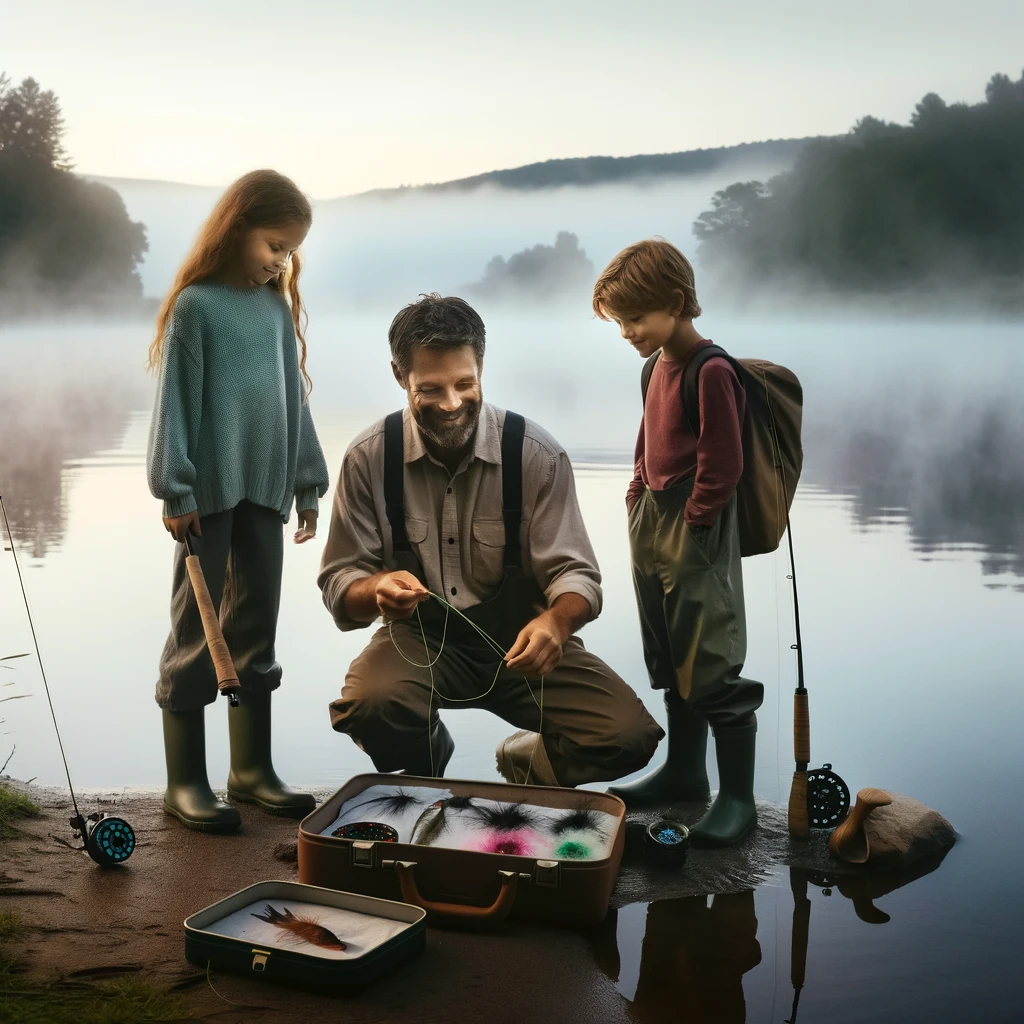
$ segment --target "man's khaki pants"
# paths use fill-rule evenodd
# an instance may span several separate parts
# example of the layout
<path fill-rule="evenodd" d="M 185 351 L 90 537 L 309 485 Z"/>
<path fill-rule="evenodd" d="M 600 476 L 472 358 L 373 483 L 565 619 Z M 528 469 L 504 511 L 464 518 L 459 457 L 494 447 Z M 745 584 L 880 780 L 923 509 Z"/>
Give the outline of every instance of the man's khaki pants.
<path fill-rule="evenodd" d="M 562 663 L 543 680 L 528 680 L 500 665 L 498 654 L 469 656 L 450 644 L 438 655 L 433 647 L 429 660 L 416 624 L 392 623 L 394 643 L 388 627 L 381 627 L 349 668 L 340 699 L 329 705 L 333 729 L 348 734 L 370 756 L 379 772 L 403 770 L 415 775 L 440 775 L 454 748 L 449 732 L 436 715 L 439 708 L 484 707 L 519 728 L 541 734 L 543 752 L 558 784 L 569 788 L 585 783 L 616 779 L 646 766 L 664 733 L 631 688 L 575 636 L 566 641 Z"/>

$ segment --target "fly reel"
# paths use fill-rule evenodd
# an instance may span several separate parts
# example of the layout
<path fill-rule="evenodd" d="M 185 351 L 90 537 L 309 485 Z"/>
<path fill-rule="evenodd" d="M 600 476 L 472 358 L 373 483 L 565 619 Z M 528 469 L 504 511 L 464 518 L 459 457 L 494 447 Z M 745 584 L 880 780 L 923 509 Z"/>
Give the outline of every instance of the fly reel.
<path fill-rule="evenodd" d="M 96 863 L 102 866 L 111 866 L 123 863 L 129 858 L 136 846 L 136 838 L 132 827 L 124 820 L 108 813 L 95 813 L 86 818 L 80 814 L 69 820 L 71 826 L 83 841 L 83 848 Z"/>
<path fill-rule="evenodd" d="M 831 763 L 826 763 L 819 769 L 809 771 L 807 775 L 807 806 L 808 826 L 813 829 L 831 829 L 838 825 L 847 815 L 851 801 L 850 791 L 845 782 L 833 771 Z"/>

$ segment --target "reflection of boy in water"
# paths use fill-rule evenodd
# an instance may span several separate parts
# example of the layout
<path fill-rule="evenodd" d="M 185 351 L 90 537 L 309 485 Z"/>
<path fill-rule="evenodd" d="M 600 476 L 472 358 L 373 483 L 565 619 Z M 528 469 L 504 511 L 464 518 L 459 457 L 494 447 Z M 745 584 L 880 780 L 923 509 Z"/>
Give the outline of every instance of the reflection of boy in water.
<path fill-rule="evenodd" d="M 658 901 L 649 905 L 638 983 L 632 1006 L 641 1021 L 715 1022 L 721 1024 L 746 1021 L 742 976 L 761 962 L 761 950 L 758 941 L 753 891 L 713 896 L 711 903 L 703 896 Z"/>
<path fill-rule="evenodd" d="M 713 896 L 710 903 L 705 895 L 652 902 L 648 908 L 637 987 L 631 1006 L 638 1021 L 691 1023 L 740 1024 L 746 1020 L 742 976 L 761 962 L 761 949 L 756 937 L 757 929 L 753 891 Z M 591 934 L 594 955 L 602 969 L 614 978 L 618 976 L 618 956 L 615 937 L 616 914 L 611 913 L 603 926 Z"/>

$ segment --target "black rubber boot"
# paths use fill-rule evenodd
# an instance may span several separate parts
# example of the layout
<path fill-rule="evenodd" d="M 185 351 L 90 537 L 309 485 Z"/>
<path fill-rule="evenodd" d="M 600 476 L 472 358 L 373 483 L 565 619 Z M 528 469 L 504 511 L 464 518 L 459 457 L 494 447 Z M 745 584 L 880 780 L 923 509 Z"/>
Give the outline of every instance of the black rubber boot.
<path fill-rule="evenodd" d="M 191 829 L 212 832 L 227 832 L 236 830 L 241 822 L 238 810 L 216 797 L 209 785 L 206 764 L 204 709 L 179 713 L 163 709 L 163 729 L 167 774 L 167 787 L 163 801 L 163 809 Z"/>
<path fill-rule="evenodd" d="M 287 817 L 302 818 L 317 806 L 314 796 L 291 789 L 276 775 L 271 758 L 271 695 L 269 691 L 261 692 L 248 691 L 243 687 L 239 695 L 239 705 L 228 709 L 230 752 L 230 769 L 227 786 L 229 799 L 252 804 L 269 813 Z"/>
<path fill-rule="evenodd" d="M 716 727 L 714 731 L 717 763 L 719 769 L 720 789 L 710 808 L 703 818 L 690 829 L 690 837 L 696 846 L 727 846 L 736 843 L 753 829 L 757 820 L 753 789 L 756 737 L 756 717 L 752 714 L 737 724 Z"/>
<path fill-rule="evenodd" d="M 667 690 L 665 696 L 667 715 L 667 756 L 663 764 L 636 781 L 608 788 L 607 792 L 622 799 L 628 807 L 641 807 L 688 802 L 702 802 L 708 799 L 710 792 L 706 769 L 706 760 L 708 725 L 705 717 L 693 711 L 675 691 Z"/>
<path fill-rule="evenodd" d="M 406 775 L 431 778 L 442 778 L 454 752 L 454 742 L 444 723 L 436 716 L 430 735 L 430 739 L 410 744 L 406 751 L 403 759 L 405 763 L 401 770 Z"/>

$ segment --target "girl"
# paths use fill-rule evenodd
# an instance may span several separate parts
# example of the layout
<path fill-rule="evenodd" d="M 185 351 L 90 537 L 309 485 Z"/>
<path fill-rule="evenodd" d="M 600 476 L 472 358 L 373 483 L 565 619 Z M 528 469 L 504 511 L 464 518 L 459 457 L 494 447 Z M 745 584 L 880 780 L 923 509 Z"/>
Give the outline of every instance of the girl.
<path fill-rule="evenodd" d="M 307 402 L 310 381 L 306 372 L 305 311 L 299 294 L 300 248 L 312 221 L 310 203 L 289 179 L 268 169 L 249 173 L 230 186 L 215 206 L 160 309 L 148 366 L 160 372 L 147 456 L 149 489 L 164 502 L 163 524 L 176 540 L 171 611 L 172 628 L 161 657 L 156 699 L 162 711 L 168 782 L 163 807 L 190 828 L 224 832 L 240 825 L 238 810 L 214 796 L 207 779 L 203 708 L 218 698 L 215 674 L 185 564 L 185 538 L 192 535 L 241 685 L 239 707 L 229 708 L 230 768 L 227 796 L 277 814 L 301 817 L 314 808 L 314 797 L 289 789 L 273 770 L 270 748 L 270 698 L 282 675 L 274 654 L 283 560 L 283 528 L 294 500 L 299 522 L 296 544 L 315 537 L 318 505 L 328 486 L 328 472 Z"/>

